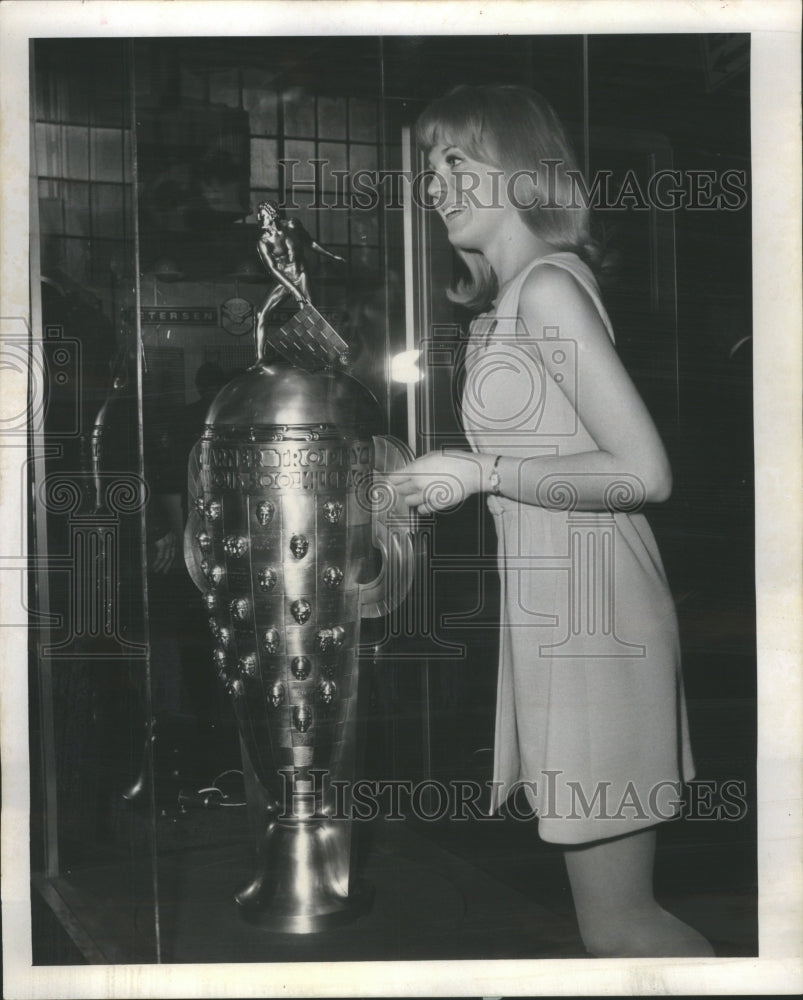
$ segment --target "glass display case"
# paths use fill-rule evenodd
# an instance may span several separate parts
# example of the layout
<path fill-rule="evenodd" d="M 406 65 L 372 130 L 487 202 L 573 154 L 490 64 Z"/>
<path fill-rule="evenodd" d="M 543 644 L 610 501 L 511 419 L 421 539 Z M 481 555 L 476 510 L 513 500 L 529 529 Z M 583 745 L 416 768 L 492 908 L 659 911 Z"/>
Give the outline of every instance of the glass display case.
<path fill-rule="evenodd" d="M 146 567 L 152 526 L 146 514 L 142 439 L 142 366 L 137 317 L 138 281 L 132 137 L 131 48 L 126 42 L 77 41 L 68 45 L 45 41 L 35 47 L 35 96 L 32 109 L 33 163 L 31 278 L 34 322 L 40 332 L 47 403 L 32 430 L 30 534 L 39 569 L 32 578 L 35 625 L 31 632 L 31 739 L 34 800 L 40 806 L 32 811 L 32 867 L 38 892 L 58 916 L 75 913 L 73 943 L 92 961 L 156 961 L 154 804 L 150 743 L 152 721 Z"/>
<path fill-rule="evenodd" d="M 645 115 L 615 110 L 622 91 L 613 86 L 616 40 L 567 37 L 271 37 L 37 40 L 32 44 L 32 313 L 48 378 L 48 407 L 31 432 L 30 539 L 37 566 L 29 599 L 35 612 L 30 642 L 34 963 L 118 963 L 562 956 L 582 953 L 570 914 L 516 893 L 517 863 L 503 871 L 496 848 L 436 822 L 393 823 L 392 799 L 358 828 L 356 864 L 377 887 L 374 919 L 352 931 L 310 937 L 272 936 L 239 920 L 232 893 L 250 877 L 256 841 L 237 720 L 214 671 L 208 616 L 182 557 L 184 524 L 191 511 L 186 468 L 215 394 L 255 363 L 255 327 L 270 284 L 258 252 L 260 203 L 272 202 L 309 235 L 307 262 L 313 304 L 348 344 L 350 374 L 375 397 L 385 432 L 419 453 L 447 446 L 466 447 L 455 398 L 470 315 L 444 296 L 461 267 L 437 218 L 417 197 L 415 179 L 427 167 L 411 130 L 427 101 L 459 81 L 522 83 L 544 91 L 568 124 L 586 171 L 608 171 L 612 191 L 678 165 L 674 141 Z M 483 504 L 473 497 L 452 514 L 423 517 L 416 528 L 416 577 L 409 595 L 389 615 L 364 622 L 360 647 L 362 776 L 373 788 L 467 780 L 483 785 L 491 777 L 499 589 L 494 531 Z M 692 480 L 710 504 L 722 499 L 733 467 L 702 477 L 689 416 L 704 406 L 693 332 L 684 313 L 702 293 L 678 256 L 676 216 L 653 206 L 634 212 L 626 201 L 596 213 L 613 267 L 603 285 L 622 355 L 675 460 L 680 498 L 655 517 L 658 531 L 674 545 L 669 556 L 691 651 L 690 692 L 707 702 L 693 720 L 705 739 L 707 710 L 720 692 L 698 665 L 705 657 L 730 655 L 725 640 L 697 628 L 709 558 L 685 551 L 695 532 L 710 556 L 730 547 L 699 511 L 689 518 Z M 737 317 L 750 266 L 749 233 L 735 217 L 717 217 L 716 239 L 741 241 L 718 285 Z M 749 536 L 750 485 L 729 494 L 728 538 Z M 754 664 L 749 641 L 740 647 L 740 706 L 749 726 Z M 745 556 L 730 583 L 735 604 L 750 611 L 752 569 Z M 755 861 L 748 832 L 734 846 L 749 892 Z M 696 39 L 665 45 L 669 67 L 697 57 Z M 749 408 L 749 383 L 730 382 L 742 411 Z M 739 93 L 724 105 L 738 126 L 743 102 Z M 427 908 L 448 916 L 446 929 L 427 924 Z M 277 326 L 294 313 L 287 300 L 274 311 Z M 431 820 L 438 808 L 424 795 L 418 811 Z M 750 954 L 752 922 L 735 946 Z M 738 744 L 735 754 L 749 770 L 751 748 Z M 733 157 L 749 156 L 747 131 Z M 630 86 L 636 90 L 642 69 L 633 63 Z M 717 378 L 714 355 L 702 363 Z"/>

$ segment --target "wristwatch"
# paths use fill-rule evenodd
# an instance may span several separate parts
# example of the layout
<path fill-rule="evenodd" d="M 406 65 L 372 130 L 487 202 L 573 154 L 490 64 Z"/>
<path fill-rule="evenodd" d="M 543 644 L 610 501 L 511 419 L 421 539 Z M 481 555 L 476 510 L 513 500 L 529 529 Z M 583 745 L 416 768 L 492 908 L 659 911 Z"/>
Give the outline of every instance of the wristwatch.
<path fill-rule="evenodd" d="M 501 496 L 501 476 L 498 468 L 502 455 L 497 455 L 492 469 L 489 476 L 489 481 L 492 493 L 496 496 Z"/>

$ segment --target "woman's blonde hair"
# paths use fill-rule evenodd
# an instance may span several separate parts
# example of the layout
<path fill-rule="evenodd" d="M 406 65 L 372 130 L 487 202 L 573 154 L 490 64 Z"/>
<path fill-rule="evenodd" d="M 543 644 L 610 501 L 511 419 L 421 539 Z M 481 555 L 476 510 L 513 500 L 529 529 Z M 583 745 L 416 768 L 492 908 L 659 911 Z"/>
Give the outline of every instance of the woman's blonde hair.
<path fill-rule="evenodd" d="M 588 209 L 577 196 L 576 186 L 569 173 L 579 174 L 571 144 L 557 115 L 545 99 L 530 89 L 516 85 L 474 86 L 462 85 L 427 106 L 416 123 L 416 140 L 427 151 L 437 144 L 457 146 L 474 159 L 500 169 L 508 178 L 520 171 L 534 177 L 536 197 L 516 206 L 529 228 L 557 251 L 574 251 L 590 264 L 597 263 L 597 247 L 591 237 Z M 459 250 L 470 277 L 459 281 L 449 295 L 453 301 L 471 308 L 485 308 L 498 291 L 496 277 L 481 253 Z"/>

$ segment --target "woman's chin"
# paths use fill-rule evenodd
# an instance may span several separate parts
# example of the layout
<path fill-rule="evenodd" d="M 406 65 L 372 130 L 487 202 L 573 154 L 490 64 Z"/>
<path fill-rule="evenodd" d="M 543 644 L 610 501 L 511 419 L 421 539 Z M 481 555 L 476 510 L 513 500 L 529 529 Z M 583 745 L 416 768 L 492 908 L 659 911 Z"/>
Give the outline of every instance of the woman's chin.
<path fill-rule="evenodd" d="M 481 248 L 475 244 L 476 242 L 458 232 L 447 231 L 447 238 L 451 244 L 455 249 L 470 252 L 481 252 Z"/>

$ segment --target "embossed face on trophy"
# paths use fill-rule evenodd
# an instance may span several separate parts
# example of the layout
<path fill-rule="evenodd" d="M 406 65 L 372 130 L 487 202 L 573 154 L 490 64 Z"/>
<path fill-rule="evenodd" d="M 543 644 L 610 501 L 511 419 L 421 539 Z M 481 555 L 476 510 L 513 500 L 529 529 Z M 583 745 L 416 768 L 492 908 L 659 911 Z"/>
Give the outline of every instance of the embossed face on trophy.
<path fill-rule="evenodd" d="M 305 535 L 301 534 L 293 535 L 290 541 L 290 549 L 295 559 L 300 560 L 304 558 L 309 548 L 309 540 Z"/>

